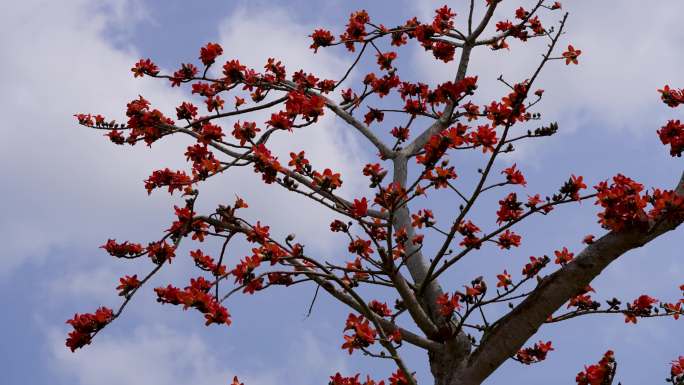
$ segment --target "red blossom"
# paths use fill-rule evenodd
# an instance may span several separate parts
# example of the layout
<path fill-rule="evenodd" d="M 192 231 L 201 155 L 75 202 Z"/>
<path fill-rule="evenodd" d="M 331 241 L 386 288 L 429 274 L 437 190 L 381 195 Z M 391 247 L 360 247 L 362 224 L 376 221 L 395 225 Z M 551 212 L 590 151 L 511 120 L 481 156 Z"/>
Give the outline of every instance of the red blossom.
<path fill-rule="evenodd" d="M 392 69 L 392 63 L 397 57 L 397 56 L 396 52 L 388 52 L 384 53 L 378 53 L 377 56 L 377 62 L 380 67 L 381 70 L 388 70 Z"/>
<path fill-rule="evenodd" d="M 126 241 L 122 243 L 118 243 L 113 239 L 108 239 L 107 243 L 99 247 L 104 249 L 111 255 L 120 258 L 130 258 L 138 256 L 143 253 L 143 246 L 137 243 L 130 243 Z"/>
<path fill-rule="evenodd" d="M 642 185 L 619 173 L 613 178 L 613 182 L 610 186 L 605 180 L 594 187 L 598 191 L 596 204 L 604 208 L 604 211 L 598 214 L 599 218 L 599 223 L 605 228 L 612 230 L 619 231 L 629 226 L 634 226 L 643 224 L 647 217 L 644 209 L 648 203 L 646 197 L 639 193 L 644 189 Z"/>
<path fill-rule="evenodd" d="M 92 336 L 113 320 L 113 312 L 111 309 L 104 307 L 99 307 L 95 313 L 75 314 L 73 318 L 65 322 L 73 327 L 73 331 L 69 333 L 69 335 L 66 341 L 66 346 L 69 347 L 72 352 L 90 343 L 92 339 Z"/>
<path fill-rule="evenodd" d="M 154 76 L 159 73 L 159 69 L 156 64 L 151 61 L 148 57 L 147 59 L 140 59 L 134 66 L 131 70 L 134 74 L 134 77 L 142 77 L 145 75 Z"/>
<path fill-rule="evenodd" d="M 573 260 L 574 254 L 568 251 L 567 247 L 563 247 L 563 249 L 554 251 L 556 258 L 554 262 L 557 264 L 565 265 L 571 261 Z"/>
<path fill-rule="evenodd" d="M 388 317 L 388 316 L 392 315 L 392 313 L 386 303 L 380 302 L 376 300 L 372 300 L 369 305 L 369 308 L 378 314 L 382 316 Z"/>
<path fill-rule="evenodd" d="M 168 191 L 171 195 L 176 190 L 182 191 L 185 186 L 192 184 L 192 180 L 184 171 L 172 171 L 167 168 L 163 170 L 155 170 L 152 174 L 145 182 L 145 187 L 149 194 L 156 188 L 168 186 Z"/>
<path fill-rule="evenodd" d="M 658 92 L 661 93 L 661 100 L 667 105 L 673 108 L 677 107 L 681 104 L 684 104 L 684 89 L 676 90 L 678 89 L 670 89 L 669 85 L 665 85 L 661 91 L 659 88 Z"/>
<path fill-rule="evenodd" d="M 136 275 L 130 276 L 126 275 L 126 276 L 120 278 L 120 284 L 115 289 L 119 291 L 119 296 L 127 296 L 131 292 L 139 287 L 141 283 L 138 279 Z"/>
<path fill-rule="evenodd" d="M 365 217 L 368 211 L 368 202 L 367 200 L 364 196 L 361 200 L 355 199 L 352 205 L 349 210 L 351 215 L 355 217 Z"/>
<path fill-rule="evenodd" d="M 353 350 L 357 349 L 366 348 L 375 342 L 377 333 L 370 325 L 369 321 L 362 316 L 356 316 L 350 313 L 347 319 L 344 330 L 350 330 L 354 333 L 351 335 L 344 335 L 345 342 L 342 346 L 342 349 L 347 349 L 350 355 L 352 354 Z"/>
<path fill-rule="evenodd" d="M 530 262 L 525 265 L 522 271 L 522 274 L 529 278 L 533 277 L 547 265 L 550 261 L 549 257 L 545 256 L 537 258 L 538 257 L 530 256 Z"/>
<path fill-rule="evenodd" d="M 439 307 L 440 314 L 446 317 L 451 317 L 454 312 L 460 310 L 461 306 L 459 302 L 461 298 L 459 294 L 456 293 L 452 294 L 447 293 L 443 293 L 437 298 L 436 302 Z"/>
<path fill-rule="evenodd" d="M 520 171 L 516 169 L 516 163 L 510 167 L 503 170 L 501 174 L 505 174 L 507 179 L 508 183 L 513 184 L 518 184 L 524 186 L 527 184 L 525 179 L 523 175 Z"/>
<path fill-rule="evenodd" d="M 147 248 L 148 257 L 152 260 L 153 263 L 159 265 L 167 261 L 171 262 L 172 258 L 175 257 L 175 246 L 168 244 L 165 240 L 160 242 L 154 242 L 149 244 Z"/>
<path fill-rule="evenodd" d="M 500 208 L 497 212 L 497 223 L 500 224 L 504 222 L 509 222 L 517 219 L 521 216 L 523 211 L 522 207 L 522 203 L 518 201 L 516 193 L 511 193 L 504 199 L 499 201 Z"/>
<path fill-rule="evenodd" d="M 335 173 L 331 170 L 327 168 L 321 173 L 314 171 L 313 176 L 314 182 L 320 189 L 325 190 L 334 190 L 342 186 L 342 181 L 339 173 Z"/>
<path fill-rule="evenodd" d="M 254 168 L 255 172 L 261 173 L 263 181 L 268 184 L 273 183 L 276 179 L 277 175 L 281 170 L 281 166 L 276 157 L 272 157 L 271 152 L 261 143 L 251 148 L 254 153 Z"/>
<path fill-rule="evenodd" d="M 482 125 L 477 127 L 477 130 L 470 133 L 469 140 L 472 143 L 476 146 L 482 146 L 483 153 L 489 151 L 494 152 L 494 145 L 498 143 L 498 139 L 495 130 L 488 125 Z"/>
<path fill-rule="evenodd" d="M 670 152 L 671 156 L 681 157 L 682 153 L 684 150 L 684 125 L 678 120 L 669 120 L 666 125 L 656 132 L 664 145 L 670 145 Z"/>
<path fill-rule="evenodd" d="M 577 58 L 581 55 L 582 51 L 581 50 L 577 50 L 571 45 L 569 45 L 566 51 L 562 53 L 563 58 L 565 58 L 565 62 L 567 66 L 571 63 L 576 64 L 578 64 L 578 62 Z"/>
<path fill-rule="evenodd" d="M 310 47 L 316 53 L 319 47 L 325 47 L 330 45 L 334 41 L 334 37 L 330 31 L 322 29 L 317 29 L 309 36 L 312 38 L 313 42 Z"/>
<path fill-rule="evenodd" d="M 505 269 L 502 274 L 498 274 L 497 277 L 498 281 L 496 286 L 499 287 L 503 287 L 506 291 L 508 288 L 508 286 L 513 284 L 512 279 L 510 273 L 509 275 Z"/>
<path fill-rule="evenodd" d="M 255 138 L 257 133 L 261 131 L 257 126 L 255 122 L 247 122 L 247 121 L 240 123 L 239 121 L 234 124 L 234 128 L 231 134 L 235 139 L 239 140 L 241 146 L 244 146 L 246 142 L 253 143 L 253 139 Z"/>
<path fill-rule="evenodd" d="M 215 59 L 223 53 L 223 49 L 219 44 L 215 43 L 206 43 L 208 44 L 200 49 L 200 59 L 205 66 L 209 66 L 215 62 Z"/>
<path fill-rule="evenodd" d="M 533 347 L 529 347 L 522 349 L 517 352 L 516 357 L 521 363 L 529 365 L 531 364 L 540 362 L 546 359 L 548 352 L 554 350 L 551 345 L 551 341 L 544 342 L 540 340 L 537 344 L 536 342 Z"/>
<path fill-rule="evenodd" d="M 509 249 L 512 247 L 520 247 L 521 236 L 509 230 L 507 230 L 499 236 L 498 241 L 500 248 L 505 249 Z"/>
<path fill-rule="evenodd" d="M 615 364 L 614 353 L 609 350 L 604 355 L 602 359 L 596 364 L 585 366 L 584 371 L 577 374 L 576 381 L 578 385 L 600 385 L 612 383 L 612 380 L 615 373 Z"/>
<path fill-rule="evenodd" d="M 426 209 L 422 210 L 419 210 L 418 213 L 411 215 L 412 219 L 412 226 L 417 228 L 430 227 L 435 224 L 434 220 L 434 216 L 431 210 Z"/>

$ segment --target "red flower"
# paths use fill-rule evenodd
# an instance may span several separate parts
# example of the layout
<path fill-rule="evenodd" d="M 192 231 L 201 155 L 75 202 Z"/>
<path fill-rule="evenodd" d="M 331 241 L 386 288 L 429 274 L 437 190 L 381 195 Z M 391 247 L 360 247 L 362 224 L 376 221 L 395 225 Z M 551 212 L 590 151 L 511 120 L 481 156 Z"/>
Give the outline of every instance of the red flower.
<path fill-rule="evenodd" d="M 224 135 L 221 127 L 210 123 L 211 122 L 204 122 L 201 128 L 200 135 L 197 140 L 201 143 L 208 144 L 212 141 L 221 141 Z"/>
<path fill-rule="evenodd" d="M 176 107 L 176 110 L 178 119 L 183 119 L 190 120 L 194 118 L 197 114 L 198 108 L 191 103 L 185 102 L 184 102 L 178 107 Z"/>
<path fill-rule="evenodd" d="M 449 181 L 458 178 L 454 167 L 440 167 L 438 166 L 433 169 L 429 169 L 425 174 L 424 178 L 430 181 L 435 185 L 435 189 L 446 188 Z M 434 169 L 434 174 L 432 173 Z"/>
<path fill-rule="evenodd" d="M 424 210 L 419 210 L 417 214 L 412 214 L 412 227 L 422 228 L 423 226 L 427 227 L 431 227 L 435 224 L 434 220 L 434 216 L 431 210 L 426 209 Z"/>
<path fill-rule="evenodd" d="M 131 70 L 134 74 L 134 77 L 141 77 L 145 75 L 154 76 L 159 73 L 159 69 L 156 64 L 151 61 L 148 57 L 147 59 L 140 59 Z"/>
<path fill-rule="evenodd" d="M 252 140 L 256 137 L 256 133 L 262 131 L 257 127 L 255 122 L 245 122 L 240 123 L 239 121 L 234 124 L 234 128 L 231 133 L 234 138 L 240 141 L 240 145 L 243 146 L 248 140 L 251 144 L 253 142 Z"/>
<path fill-rule="evenodd" d="M 183 63 L 180 69 L 176 71 L 170 79 L 172 87 L 180 86 L 184 82 L 191 80 L 198 74 L 198 70 L 193 64 L 187 63 Z"/>
<path fill-rule="evenodd" d="M 99 247 L 104 249 L 111 255 L 120 258 L 134 258 L 142 254 L 143 250 L 142 245 L 135 243 L 130 243 L 126 241 L 122 243 L 118 243 L 113 239 L 108 239 L 105 245 Z"/>
<path fill-rule="evenodd" d="M 557 250 L 553 253 L 556 255 L 555 263 L 558 264 L 564 265 L 573 260 L 574 254 L 568 251 L 567 247 L 563 247 L 561 251 Z"/>
<path fill-rule="evenodd" d="M 522 271 L 522 274 L 529 278 L 533 277 L 535 275 L 549 263 L 550 259 L 546 256 L 541 257 L 537 258 L 538 257 L 530 256 L 530 262 L 525 265 Z"/>
<path fill-rule="evenodd" d="M 115 288 L 119 291 L 119 296 L 127 296 L 131 292 L 139 287 L 141 283 L 140 282 L 137 277 L 137 275 L 129 276 L 128 275 L 119 279 L 121 284 Z"/>
<path fill-rule="evenodd" d="M 499 201 L 500 207 L 497 213 L 497 224 L 500 224 L 504 222 L 509 222 L 517 219 L 521 216 L 523 211 L 521 202 L 517 201 L 517 196 L 515 193 L 511 193 L 504 199 Z"/>
<path fill-rule="evenodd" d="M 459 302 L 461 298 L 459 294 L 455 294 L 443 293 L 437 298 L 436 302 L 439 307 L 440 314 L 446 317 L 450 317 L 454 312 L 459 310 L 461 306 Z"/>
<path fill-rule="evenodd" d="M 69 335 L 66 341 L 66 346 L 69 347 L 72 352 L 90 343 L 92 339 L 93 334 L 100 330 L 113 320 L 113 312 L 111 309 L 104 307 L 99 307 L 94 314 L 89 313 L 78 315 L 80 314 L 75 314 L 73 318 L 65 322 L 73 327 L 73 331 L 69 333 Z"/>
<path fill-rule="evenodd" d="M 478 126 L 476 131 L 470 133 L 469 140 L 472 143 L 476 146 L 483 146 L 483 153 L 494 150 L 494 146 L 498 141 L 495 130 L 488 125 Z"/>
<path fill-rule="evenodd" d="M 407 385 L 410 383 L 409 382 L 404 373 L 401 369 L 397 369 L 397 371 L 393 373 L 389 379 L 390 385 Z"/>
<path fill-rule="evenodd" d="M 671 375 L 674 377 L 681 377 L 677 379 L 684 379 L 684 378 L 682 378 L 684 374 L 684 356 L 679 356 L 677 360 L 673 361 L 672 360 L 671 371 Z"/>
<path fill-rule="evenodd" d="M 240 81 L 244 79 L 245 75 L 246 66 L 242 65 L 238 60 L 230 60 L 224 64 L 223 69 L 223 75 L 225 76 L 225 80 L 229 83 L 235 83 Z"/>
<path fill-rule="evenodd" d="M 441 41 L 437 41 L 432 47 L 432 52 L 435 58 L 441 60 L 446 63 L 450 62 L 454 59 L 455 51 L 455 46 L 449 43 Z"/>
<path fill-rule="evenodd" d="M 441 33 L 448 33 L 454 26 L 453 20 L 457 15 L 452 9 L 446 6 L 446 5 L 434 11 L 436 14 L 433 20 L 432 26 L 436 32 Z"/>
<path fill-rule="evenodd" d="M 460 245 L 477 249 L 481 246 L 481 239 L 474 234 L 481 232 L 479 228 L 469 220 L 466 222 L 459 223 L 458 232 L 465 237 L 464 238 Z"/>
<path fill-rule="evenodd" d="M 276 114 L 272 114 L 270 119 L 265 123 L 270 126 L 277 129 L 286 130 L 291 130 L 293 123 L 291 119 L 287 113 L 283 111 L 281 111 Z"/>
<path fill-rule="evenodd" d="M 381 111 L 377 109 L 371 108 L 369 106 L 369 112 L 364 115 L 364 121 L 366 125 L 368 125 L 374 121 L 382 122 L 384 118 L 384 113 Z"/>
<path fill-rule="evenodd" d="M 152 260 L 152 262 L 158 265 L 163 263 L 168 260 L 170 264 L 172 259 L 175 255 L 175 247 L 169 244 L 165 241 L 160 242 L 154 242 L 149 244 L 147 248 L 148 257 Z"/>
<path fill-rule="evenodd" d="M 332 173 L 334 172 L 326 167 L 322 174 L 316 171 L 313 172 L 313 176 L 314 182 L 320 189 L 325 190 L 334 190 L 342 186 L 342 181 L 339 173 Z"/>
<path fill-rule="evenodd" d="M 516 163 L 514 165 L 510 167 L 503 170 L 502 173 L 506 175 L 507 181 L 511 184 L 519 184 L 526 187 L 526 181 L 523 175 L 520 171 L 516 169 Z"/>
<path fill-rule="evenodd" d="M 641 295 L 630 304 L 627 305 L 628 310 L 624 312 L 625 318 L 625 323 L 632 323 L 637 324 L 637 316 L 646 316 L 650 315 L 653 309 L 653 305 L 658 302 L 658 300 L 647 295 Z"/>
<path fill-rule="evenodd" d="M 281 166 L 277 159 L 271 155 L 271 152 L 267 149 L 263 143 L 261 143 L 251 148 L 254 153 L 254 171 L 262 174 L 262 178 L 266 184 L 273 183 L 276 179 L 278 173 L 281 169 Z"/>
<path fill-rule="evenodd" d="M 201 48 L 200 53 L 200 59 L 205 66 L 208 66 L 214 63 L 216 58 L 223 53 L 223 49 L 219 44 L 215 43 L 207 43 L 207 45 Z"/>
<path fill-rule="evenodd" d="M 397 58 L 397 54 L 394 52 L 388 52 L 384 53 L 378 53 L 377 56 L 377 62 L 380 67 L 381 70 L 390 70 L 392 67 L 392 62 Z"/>
<path fill-rule="evenodd" d="M 577 374 L 576 381 L 578 385 L 600 385 L 610 383 L 612 383 L 612 378 L 614 374 L 615 366 L 614 353 L 608 350 L 598 364 L 588 366 L 585 366 L 585 370 Z"/>
<path fill-rule="evenodd" d="M 565 58 L 566 65 L 567 65 L 571 64 L 569 63 L 578 64 L 578 62 L 577 58 L 581 55 L 582 51 L 580 50 L 575 50 L 573 46 L 569 44 L 567 51 L 563 52 L 562 57 Z"/>
<path fill-rule="evenodd" d="M 658 90 L 661 94 L 661 99 L 664 103 L 673 108 L 681 104 L 684 104 L 684 89 L 676 90 L 677 89 L 672 89 L 666 84 L 662 90 Z"/>
<path fill-rule="evenodd" d="M 365 258 L 367 258 L 375 251 L 371 247 L 371 241 L 362 239 L 357 237 L 357 239 L 350 241 L 348 248 L 349 252 L 356 254 Z"/>
<path fill-rule="evenodd" d="M 560 193 L 570 196 L 574 200 L 580 200 L 579 191 L 587 187 L 583 180 L 582 176 L 577 177 L 573 174 L 569 180 L 564 183 L 560 190 Z"/>
<path fill-rule="evenodd" d="M 657 132 L 661 141 L 664 145 L 670 145 L 670 155 L 680 157 L 684 151 L 684 125 L 678 120 L 669 120 L 666 125 L 659 130 Z"/>
<path fill-rule="evenodd" d="M 342 346 L 342 349 L 348 349 L 350 355 L 354 349 L 366 348 L 375 342 L 376 336 L 376 331 L 370 327 L 369 321 L 362 316 L 356 316 L 353 314 L 349 314 L 344 329 L 345 331 L 350 330 L 354 331 L 352 335 L 344 335 L 345 342 Z"/>
<path fill-rule="evenodd" d="M 516 357 L 521 363 L 529 365 L 531 364 L 540 362 L 546 359 L 547 353 L 554 350 L 551 345 L 551 341 L 544 342 L 540 341 L 534 344 L 534 346 L 522 349 L 517 352 Z"/>
<path fill-rule="evenodd" d="M 313 48 L 315 53 L 319 47 L 325 47 L 330 45 L 334 41 L 334 37 L 330 31 L 322 29 L 317 29 L 309 36 L 312 38 L 313 42 L 310 47 L 312 50 Z"/>
<path fill-rule="evenodd" d="M 386 303 L 383 303 L 376 300 L 372 300 L 370 303 L 369 308 L 378 314 L 386 317 L 392 315 L 392 313 Z"/>
<path fill-rule="evenodd" d="M 368 202 L 367 200 L 364 196 L 361 200 L 355 199 L 351 207 L 350 208 L 350 214 L 355 217 L 365 217 L 368 211 Z"/>
<path fill-rule="evenodd" d="M 497 277 L 498 280 L 497 287 L 502 287 L 507 290 L 508 286 L 512 285 L 512 281 L 510 273 L 509 275 L 505 269 L 502 274 L 498 274 Z"/>
<path fill-rule="evenodd" d="M 599 223 L 605 228 L 612 230 L 619 231 L 626 227 L 642 224 L 647 218 L 644 208 L 648 204 L 646 197 L 639 195 L 644 186 L 623 175 L 619 174 L 613 178 L 613 183 L 609 186 L 606 181 L 600 183 L 594 188 L 598 191 L 596 204 L 603 207 L 604 211 L 598 214 L 599 218 Z"/>
<path fill-rule="evenodd" d="M 505 249 L 509 249 L 513 246 L 514 247 L 520 247 L 521 236 L 520 236 L 509 230 L 507 230 L 499 236 L 498 241 L 500 248 Z"/>

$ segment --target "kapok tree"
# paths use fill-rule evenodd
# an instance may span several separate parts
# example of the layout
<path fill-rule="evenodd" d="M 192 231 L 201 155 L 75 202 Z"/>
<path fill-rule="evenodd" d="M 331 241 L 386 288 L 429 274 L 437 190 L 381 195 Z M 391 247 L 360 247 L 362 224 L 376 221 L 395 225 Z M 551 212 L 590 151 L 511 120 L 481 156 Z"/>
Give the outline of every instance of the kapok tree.
<path fill-rule="evenodd" d="M 125 124 L 88 114 L 76 114 L 79 124 L 102 131 L 116 145 L 152 144 L 170 135 L 186 135 L 190 142 L 185 153 L 192 170 L 155 170 L 144 183 L 149 194 L 158 189 L 179 193 L 185 201 L 174 209 L 177 220 L 157 239 L 144 244 L 110 239 L 101 247 L 114 257 L 125 259 L 150 258 L 151 271 L 121 278 L 117 289 L 124 300 L 116 311 L 102 306 L 92 314 L 77 314 L 68 322 L 73 328 L 65 344 L 73 351 L 91 343 L 93 337 L 122 314 L 127 305 L 154 275 L 170 266 L 180 242 L 221 242 L 221 255 L 210 256 L 199 247 L 189 253 L 198 271 L 184 288 L 169 286 L 153 288 L 160 303 L 195 309 L 204 315 L 207 324 L 231 325 L 231 317 L 225 302 L 236 293 L 251 295 L 276 286 L 317 285 L 351 311 L 345 323 L 340 319 L 341 349 L 395 361 L 397 370 L 388 379 L 389 385 L 417 384 L 409 363 L 402 359 L 401 347 L 409 344 L 425 350 L 436 385 L 480 384 L 509 358 L 529 365 L 543 360 L 553 348 L 551 341 L 527 342 L 542 325 L 597 313 L 622 315 L 631 324 L 644 317 L 680 317 L 684 299 L 660 301 L 646 294 L 635 299 L 596 301 L 590 283 L 613 261 L 680 225 L 684 219 L 684 176 L 674 189 L 645 190 L 643 185 L 619 173 L 589 189 L 581 176 L 571 175 L 557 191 L 535 193 L 515 191 L 527 185 L 523 173 L 504 157 L 521 142 L 555 135 L 559 125 L 549 122 L 533 129 L 528 127 L 543 118 L 535 108 L 545 92 L 535 84 L 542 69 L 554 63 L 576 65 L 583 51 L 561 43 L 567 17 L 559 2 L 537 1 L 531 9 L 519 8 L 504 21 L 493 18 L 501 0 L 471 1 L 462 21 L 448 5 L 435 10 L 434 19 L 424 22 L 414 18 L 392 28 L 373 22 L 365 10 L 353 13 L 339 38 L 326 29 L 313 30 L 311 50 L 342 45 L 354 57 L 352 66 L 338 79 L 323 79 L 302 70 L 289 74 L 278 59 L 270 58 L 261 72 L 228 59 L 216 77 L 210 71 L 224 50 L 213 42 L 201 48 L 198 64 L 184 63 L 174 74 L 163 74 L 150 59 L 140 60 L 132 69 L 134 75 L 168 80 L 171 87 L 187 86 L 206 103 L 200 107 L 184 100 L 176 109 L 176 120 L 166 116 L 141 96 L 127 104 Z M 251 167 L 269 188 L 282 188 L 338 215 L 329 229 L 348 241 L 346 265 L 314 255 L 292 235 L 282 239 L 272 236 L 268 223 L 252 223 L 240 216 L 249 204 L 240 198 L 202 214 L 194 209 L 203 181 L 223 175 L 238 167 Z M 471 255 L 491 247 L 507 250 L 521 245 L 515 226 L 529 217 L 550 214 L 558 205 L 574 205 L 589 199 L 599 206 L 598 221 L 606 233 L 584 238 L 585 249 L 573 253 L 563 246 L 551 256 L 530 257 L 517 271 L 503 271 L 495 277 L 478 277 L 448 288 L 440 283 L 440 277 Z M 323 114 L 330 114 L 376 147 L 378 161 L 358 170 L 369 179 L 373 197 L 349 197 L 339 193 L 344 177 L 334 170 L 310 162 L 304 152 L 294 147 L 288 160 L 279 159 L 268 149 L 271 138 L 315 125 Z M 479 77 L 469 75 L 469 59 L 474 49 L 504 50 L 511 40 L 545 39 L 549 44 L 527 78 L 516 81 L 498 78 L 506 90 L 501 98 L 482 105 L 474 103 Z M 395 63 L 400 47 L 417 43 L 437 60 L 454 64 L 453 78 L 432 88 L 421 82 L 402 81 Z M 430 197 L 434 190 L 450 191 L 461 203 L 457 216 L 437 223 L 432 210 L 416 208 L 417 197 Z M 577 384 L 612 384 L 617 365 L 609 350 L 600 361 L 577 374 Z M 673 157 L 684 152 L 684 123 L 672 119 L 656 132 Z M 483 163 L 472 186 L 458 181 L 458 155 L 464 151 L 480 152 Z M 500 193 L 499 205 L 490 209 L 497 225 L 488 229 L 473 222 L 472 213 L 482 196 Z M 366 55 L 376 58 L 377 68 L 357 84 L 341 88 Z M 684 103 L 684 91 L 665 86 L 659 90 L 662 101 L 672 108 Z M 252 244 L 252 254 L 239 260 L 227 257 L 231 242 L 240 239 Z M 386 383 L 338 373 L 330 376 L 330 384 L 341 385 Z M 684 356 L 672 363 L 669 382 L 684 385 Z M 396 114 L 405 123 L 389 129 L 382 124 L 386 114 Z M 272 112 L 267 122 L 249 120 L 256 111 Z M 485 316 L 491 308 L 507 310 L 496 320 Z M 438 244 L 437 253 L 426 255 L 423 244 Z M 561 19 L 551 28 L 542 18 L 556 15 Z M 482 6 L 481 19 L 474 16 Z"/>

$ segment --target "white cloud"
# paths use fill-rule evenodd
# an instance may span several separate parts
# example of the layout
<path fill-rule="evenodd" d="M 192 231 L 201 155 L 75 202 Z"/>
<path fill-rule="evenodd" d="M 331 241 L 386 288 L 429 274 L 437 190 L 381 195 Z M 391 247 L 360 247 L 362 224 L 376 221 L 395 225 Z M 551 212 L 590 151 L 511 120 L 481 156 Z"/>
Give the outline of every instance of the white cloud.
<path fill-rule="evenodd" d="M 139 327 L 123 336 L 114 336 L 111 332 L 98 335 L 97 341 L 74 354 L 64 347 L 64 337 L 61 331 L 53 329 L 48 332 L 50 362 L 51 368 L 63 380 L 75 380 L 74 384 L 101 385 L 127 384 L 134 385 L 184 385 L 190 383 L 201 385 L 213 385 L 229 383 L 235 375 L 247 385 L 277 385 L 284 379 L 291 383 L 310 384 L 325 382 L 330 375 L 339 372 L 346 373 L 347 369 L 340 353 L 332 356 L 321 346 L 319 341 L 311 332 L 298 333 L 298 342 L 285 350 L 287 354 L 280 358 L 277 366 L 270 362 L 261 363 L 261 357 L 245 358 L 238 348 L 218 349 L 199 335 L 154 324 Z M 248 366 L 264 366 L 267 370 L 255 370 L 235 369 L 236 365 L 244 364 L 245 360 L 251 361 Z"/>
<path fill-rule="evenodd" d="M 158 325 L 138 327 L 133 333 L 129 333 L 124 337 L 116 337 L 109 335 L 98 336 L 98 342 L 75 354 L 64 347 L 63 335 L 55 330 L 50 333 L 50 351 L 55 371 L 61 376 L 75 379 L 77 384 L 98 385 L 138 384 L 143 385 L 178 385 L 191 383 L 201 385 L 227 384 L 234 374 L 223 365 L 199 336 L 174 330 Z M 253 381 L 254 385 L 270 384 L 270 382 Z"/>
<path fill-rule="evenodd" d="M 109 224 L 117 223 L 136 231 L 153 221 L 147 218 L 131 220 L 151 202 L 144 195 L 141 182 L 158 161 L 153 157 L 159 155 L 140 149 L 124 152 L 106 142 L 100 133 L 90 132 L 76 125 L 72 113 L 96 111 L 114 117 L 120 117 L 127 102 L 141 92 L 163 107 L 171 108 L 179 92 L 170 92 L 157 82 L 133 80 L 129 70 L 137 55 L 130 49 L 115 49 L 104 37 L 105 31 L 114 30 L 126 20 L 117 18 L 118 12 L 103 14 L 107 8 L 122 9 L 132 4 L 121 1 L 84 1 L 46 2 L 29 1 L 13 3 L 1 17 L 1 22 L 14 33 L 0 35 L 0 44 L 4 46 L 0 70 L 11 75 L 5 80 L 0 98 L 0 109 L 5 119 L 2 129 L 4 138 L 0 146 L 0 161 L 4 166 L 0 172 L 4 189 L 2 207 L 4 214 L 0 222 L 5 257 L 0 273 L 7 273 L 28 259 L 39 260 L 51 250 L 84 247 L 95 249 L 107 236 L 107 232 L 122 233 Z"/>
<path fill-rule="evenodd" d="M 173 139 L 166 143 L 156 143 L 152 149 L 113 146 L 101 134 L 77 126 L 71 114 L 79 112 L 102 113 L 109 117 L 121 118 L 127 102 L 141 94 L 171 117 L 177 104 L 189 96 L 187 92 L 168 88 L 167 82 L 151 79 L 132 79 L 130 67 L 142 54 L 120 40 L 130 24 L 148 17 L 138 2 L 103 0 L 95 2 L 74 0 L 55 3 L 32 1 L 16 2 L 0 18 L 4 26 L 13 33 L 0 36 L 3 49 L 0 70 L 7 75 L 0 98 L 0 110 L 4 117 L 0 159 L 4 166 L 0 172 L 4 188 L 0 226 L 5 255 L 0 274 L 8 273 L 26 261 L 41 262 L 50 251 L 84 249 L 97 253 L 96 247 L 109 237 L 126 238 L 144 242 L 158 235 L 167 225 L 171 205 L 179 199 L 160 192 L 147 197 L 141 183 L 153 170 L 164 167 L 187 168 L 182 150 L 187 141 Z M 225 20 L 220 29 L 227 56 L 237 57 L 260 70 L 267 54 L 277 54 L 292 70 L 303 67 L 327 76 L 340 72 L 342 61 L 326 53 L 314 58 L 308 50 L 307 29 L 296 25 L 286 12 L 273 9 L 263 12 L 257 21 L 246 17 L 247 8 Z M 333 240 L 326 229 L 330 215 L 324 210 L 311 207 L 315 204 L 272 186 L 266 187 L 250 169 L 208 183 L 202 207 L 210 210 L 218 202 L 231 203 L 237 192 L 250 200 L 250 216 L 269 223 L 275 233 L 295 232 L 313 247 L 325 250 Z M 296 148 L 306 149 L 315 165 L 321 168 L 329 167 L 344 174 L 345 194 L 356 195 L 364 186 L 359 178 L 362 153 L 351 134 L 327 116 L 321 123 L 289 137 L 275 139 L 273 148 L 286 163 L 289 150 Z M 273 40 L 254 49 L 253 39 L 244 39 L 244 33 L 269 35 Z M 259 122 L 266 120 L 264 114 L 252 117 Z"/>
<path fill-rule="evenodd" d="M 644 6 L 644 2 L 633 0 L 623 1 L 611 0 L 598 2 L 581 1 L 575 2 L 563 2 L 564 10 L 570 12 L 565 35 L 559 43 L 558 55 L 570 44 L 583 51 L 579 66 L 567 66 L 560 61 L 550 63 L 544 70 L 536 86 L 547 90 L 539 109 L 547 120 L 561 120 L 563 131 L 570 131 L 589 121 L 597 122 L 596 129 L 628 129 L 631 134 L 651 134 L 661 120 L 653 106 L 661 106 L 656 90 L 665 84 L 679 81 L 684 53 L 676 48 L 684 36 L 679 15 L 684 13 L 684 5 L 679 1 L 670 0 Z M 508 90 L 495 80 L 501 73 L 510 83 L 525 79 L 534 71 L 547 45 L 548 39 L 532 39 L 529 44 L 520 44 L 516 39 L 510 39 L 511 51 L 491 51 L 485 47 L 474 50 L 468 73 L 480 76 L 479 94 L 483 101 L 501 97 Z M 415 59 L 422 75 L 435 82 L 448 81 L 455 73 L 456 63 L 438 63 L 428 54 L 416 49 Z M 432 17 L 434 10 L 445 2 L 436 1 L 412 2 L 414 9 L 426 19 Z M 513 19 L 513 10 L 522 2 L 503 2 L 493 20 Z M 563 13 L 544 11 L 540 17 L 547 27 L 558 21 Z M 464 23 L 467 7 L 462 1 L 451 5 L 459 14 L 460 26 Z M 532 2 L 521 3 L 527 6 Z"/>

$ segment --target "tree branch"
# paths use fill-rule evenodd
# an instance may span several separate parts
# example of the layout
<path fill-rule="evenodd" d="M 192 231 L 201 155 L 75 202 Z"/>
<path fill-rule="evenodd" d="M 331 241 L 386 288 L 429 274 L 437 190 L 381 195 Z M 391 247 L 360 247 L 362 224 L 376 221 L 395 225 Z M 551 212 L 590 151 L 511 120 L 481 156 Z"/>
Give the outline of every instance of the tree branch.
<path fill-rule="evenodd" d="M 643 246 L 657 237 L 678 227 L 683 220 L 662 222 L 649 232 L 637 229 L 631 229 L 620 232 L 612 231 L 587 247 L 571 262 L 567 266 L 543 279 L 533 293 L 509 313 L 497 322 L 496 326 L 484 337 L 480 345 L 473 353 L 466 368 L 460 375 L 464 384 L 479 384 L 512 355 L 534 334 L 550 315 L 587 285 L 611 263 L 630 250 Z M 677 194 L 684 196 L 684 172 L 676 189 Z"/>

